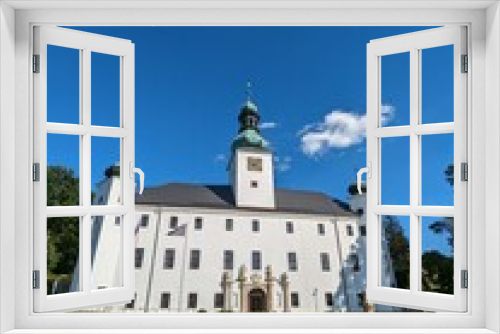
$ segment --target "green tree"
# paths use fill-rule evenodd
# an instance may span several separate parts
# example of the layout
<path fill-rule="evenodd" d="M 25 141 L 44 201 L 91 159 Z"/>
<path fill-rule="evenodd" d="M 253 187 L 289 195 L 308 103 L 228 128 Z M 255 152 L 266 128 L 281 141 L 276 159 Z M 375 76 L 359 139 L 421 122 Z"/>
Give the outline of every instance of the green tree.
<path fill-rule="evenodd" d="M 409 241 L 404 232 L 397 218 L 393 216 L 384 216 L 382 223 L 384 228 L 385 238 L 388 245 L 389 256 L 390 256 L 392 262 L 392 266 L 395 276 L 397 288 L 410 289 L 410 254 Z"/>
<path fill-rule="evenodd" d="M 47 219 L 47 263 L 49 294 L 51 291 L 50 287 L 55 280 L 69 284 L 79 255 L 79 217 L 55 217 Z M 68 168 L 60 166 L 47 166 L 47 206 L 66 206 L 79 204 L 79 178 L 74 175 L 74 171 Z"/>

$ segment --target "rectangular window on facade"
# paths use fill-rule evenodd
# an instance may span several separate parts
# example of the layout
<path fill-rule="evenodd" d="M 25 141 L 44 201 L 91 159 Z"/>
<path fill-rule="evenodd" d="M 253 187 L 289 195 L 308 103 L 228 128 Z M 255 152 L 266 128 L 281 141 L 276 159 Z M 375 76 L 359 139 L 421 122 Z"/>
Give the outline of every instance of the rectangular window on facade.
<path fill-rule="evenodd" d="M 298 308 L 300 303 L 299 300 L 299 296 L 298 292 L 292 292 L 291 295 L 291 307 Z"/>
<path fill-rule="evenodd" d="M 359 232 L 361 236 L 366 236 L 366 225 L 363 225 L 359 226 Z"/>
<path fill-rule="evenodd" d="M 261 252 L 259 251 L 253 251 L 252 254 L 252 270 L 261 270 L 262 266 L 261 259 Z"/>
<path fill-rule="evenodd" d="M 353 236 L 353 230 L 352 226 L 348 224 L 347 226 L 346 224 L 346 231 L 348 236 Z"/>
<path fill-rule="evenodd" d="M 188 296 L 188 306 L 186 306 L 190 309 L 196 309 L 197 307 L 197 294 L 195 293 L 189 293 Z"/>
<path fill-rule="evenodd" d="M 161 295 L 160 308 L 164 309 L 168 309 L 170 308 L 170 304 L 171 294 L 169 293 L 162 293 Z"/>
<path fill-rule="evenodd" d="M 231 219 L 226 219 L 226 231 L 233 231 L 233 220 Z"/>
<path fill-rule="evenodd" d="M 318 230 L 318 234 L 321 235 L 325 235 L 325 228 L 324 224 L 321 224 L 321 223 L 317 225 Z"/>
<path fill-rule="evenodd" d="M 190 269 L 195 269 L 195 270 L 200 268 L 201 255 L 201 251 L 196 249 L 192 249 L 190 253 Z"/>
<path fill-rule="evenodd" d="M 233 268 L 233 251 L 231 250 L 225 250 L 224 253 L 224 260 L 223 258 L 224 266 L 224 270 L 232 270 Z"/>
<path fill-rule="evenodd" d="M 255 232 L 259 232 L 260 230 L 260 222 L 257 220 L 253 220 L 252 223 L 252 231 Z"/>
<path fill-rule="evenodd" d="M 116 216 L 115 219 L 115 225 L 118 226 L 120 225 L 121 217 L 122 216 Z"/>
<path fill-rule="evenodd" d="M 169 228 L 174 229 L 178 227 L 178 217 L 176 216 L 172 216 L 170 217 Z"/>
<path fill-rule="evenodd" d="M 327 253 L 321 253 L 320 255 L 321 265 L 322 271 L 330 271 L 330 263 L 329 254 Z"/>
<path fill-rule="evenodd" d="M 164 269 L 172 269 L 174 268 L 175 258 L 175 249 L 167 249 L 165 250 L 164 265 Z"/>
<path fill-rule="evenodd" d="M 145 214 L 141 215 L 140 223 L 140 227 L 147 227 L 149 223 L 149 215 Z"/>
<path fill-rule="evenodd" d="M 196 217 L 195 220 L 195 230 L 201 230 L 202 228 L 203 222 L 201 217 Z"/>
<path fill-rule="evenodd" d="M 289 252 L 288 255 L 288 267 L 289 271 L 297 271 L 298 269 L 297 256 L 295 252 Z"/>
<path fill-rule="evenodd" d="M 223 308 L 223 293 L 215 293 L 214 296 L 214 308 Z"/>
<path fill-rule="evenodd" d="M 138 269 L 142 267 L 144 255 L 144 248 L 136 248 L 135 251 L 135 268 Z"/>
<path fill-rule="evenodd" d="M 333 294 L 331 292 L 327 292 L 326 294 L 325 292 L 325 305 L 328 307 L 333 307 Z"/>
<path fill-rule="evenodd" d="M 287 222 L 286 225 L 286 231 L 289 235 L 290 234 L 294 233 L 294 229 L 293 222 Z"/>
<path fill-rule="evenodd" d="M 137 293 L 135 293 L 134 298 L 134 299 L 130 301 L 130 302 L 125 305 L 125 308 L 130 309 L 134 309 L 135 307 L 135 301 L 137 298 Z"/>

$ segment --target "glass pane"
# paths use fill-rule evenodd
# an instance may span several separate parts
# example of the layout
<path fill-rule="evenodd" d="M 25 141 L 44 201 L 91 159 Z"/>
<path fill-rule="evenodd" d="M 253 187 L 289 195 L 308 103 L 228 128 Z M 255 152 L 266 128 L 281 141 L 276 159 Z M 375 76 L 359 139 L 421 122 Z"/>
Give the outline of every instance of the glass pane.
<path fill-rule="evenodd" d="M 92 52 L 91 60 L 92 64 L 91 75 L 92 80 L 91 95 L 91 121 L 92 125 L 120 127 L 120 57 L 118 56 Z"/>
<path fill-rule="evenodd" d="M 92 201 L 93 205 L 117 205 L 121 203 L 121 186 L 120 179 L 121 171 L 120 162 L 121 138 L 96 137 L 92 137 L 91 142 L 92 151 L 91 164 L 93 199 Z"/>
<path fill-rule="evenodd" d="M 454 75 L 453 71 L 454 65 L 454 61 L 453 57 L 454 49 L 453 45 L 439 47 L 421 50 L 421 71 L 422 116 L 421 114 L 422 124 L 445 122 L 454 122 Z"/>
<path fill-rule="evenodd" d="M 410 146 L 409 136 L 403 137 L 395 137 L 381 138 L 381 205 L 410 205 L 410 158 L 409 156 Z"/>
<path fill-rule="evenodd" d="M 381 56 L 381 116 L 381 126 L 396 126 L 409 125 L 410 121 L 409 113 L 410 107 L 410 52 Z"/>
<path fill-rule="evenodd" d="M 80 291 L 79 280 L 79 255 L 80 247 L 79 243 L 80 217 L 56 217 L 47 219 L 47 294 L 50 295 Z"/>
<path fill-rule="evenodd" d="M 454 229 L 454 221 L 453 217 L 421 217 L 422 263 L 422 276 L 421 291 L 449 294 L 454 294 L 454 251 L 453 243 Z"/>
<path fill-rule="evenodd" d="M 410 216 L 381 216 L 382 235 L 381 240 L 381 286 L 403 289 L 410 289 L 410 250 L 409 246 L 410 234 Z"/>
<path fill-rule="evenodd" d="M 422 205 L 444 206 L 454 206 L 454 190 L 453 186 L 454 166 L 454 134 L 445 134 L 425 135 L 421 136 L 421 145 L 422 187 Z"/>
<path fill-rule="evenodd" d="M 122 286 L 122 216 L 117 216 L 108 215 L 106 216 L 92 216 L 91 241 L 91 288 L 95 290 Z"/>
<path fill-rule="evenodd" d="M 47 122 L 79 124 L 80 120 L 80 50 L 51 45 L 47 45 Z"/>
<path fill-rule="evenodd" d="M 80 137 L 75 135 L 53 134 L 47 134 L 47 206 L 75 206 L 79 205 L 79 161 Z"/>

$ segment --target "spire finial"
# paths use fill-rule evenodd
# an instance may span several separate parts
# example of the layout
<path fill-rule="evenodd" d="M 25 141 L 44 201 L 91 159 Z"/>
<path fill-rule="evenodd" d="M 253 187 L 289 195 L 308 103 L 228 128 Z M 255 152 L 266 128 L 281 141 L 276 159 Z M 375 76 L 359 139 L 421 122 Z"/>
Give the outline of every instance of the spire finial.
<path fill-rule="evenodd" d="M 246 94 L 247 102 L 251 102 L 252 93 L 251 88 L 252 90 L 252 84 L 250 80 L 248 80 L 246 86 Z"/>

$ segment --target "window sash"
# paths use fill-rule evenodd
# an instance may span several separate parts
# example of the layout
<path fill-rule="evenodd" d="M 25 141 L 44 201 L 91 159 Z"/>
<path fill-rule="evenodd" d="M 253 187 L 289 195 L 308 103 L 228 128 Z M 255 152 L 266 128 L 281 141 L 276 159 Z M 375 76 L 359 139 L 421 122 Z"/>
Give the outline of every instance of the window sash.
<path fill-rule="evenodd" d="M 367 48 L 367 161 L 371 169 L 371 177 L 367 178 L 367 250 L 367 300 L 373 303 L 421 309 L 425 310 L 466 311 L 467 290 L 460 287 L 461 269 L 467 269 L 466 251 L 467 183 L 460 180 L 460 173 L 455 173 L 454 194 L 454 207 L 424 206 L 419 204 L 421 177 L 419 136 L 425 134 L 454 133 L 454 166 L 458 167 L 463 162 L 467 162 L 466 114 L 467 104 L 467 76 L 461 73 L 461 55 L 467 53 L 465 40 L 467 28 L 454 26 L 433 29 L 371 41 Z M 454 44 L 454 123 L 419 124 L 420 104 L 420 50 Z M 420 221 L 419 216 L 441 216 L 454 217 L 455 246 L 454 251 L 454 295 L 449 295 L 419 291 L 419 285 L 421 281 L 421 262 Z M 381 56 L 399 53 L 410 52 L 410 126 L 380 127 Z M 381 256 L 381 215 L 410 215 L 410 290 L 387 288 L 379 285 L 382 269 Z M 410 136 L 410 205 L 381 205 L 380 162 L 380 141 L 382 137 Z"/>

